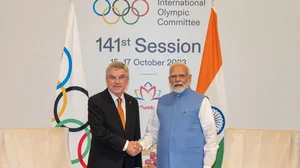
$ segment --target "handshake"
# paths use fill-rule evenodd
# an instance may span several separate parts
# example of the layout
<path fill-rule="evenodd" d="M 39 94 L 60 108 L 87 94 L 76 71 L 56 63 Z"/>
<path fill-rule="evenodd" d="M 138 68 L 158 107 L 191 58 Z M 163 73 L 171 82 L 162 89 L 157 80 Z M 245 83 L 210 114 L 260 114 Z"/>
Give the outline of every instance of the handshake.
<path fill-rule="evenodd" d="M 134 156 L 138 155 L 142 150 L 142 146 L 140 145 L 138 141 L 130 141 L 129 143 L 126 151 L 129 155 Z"/>

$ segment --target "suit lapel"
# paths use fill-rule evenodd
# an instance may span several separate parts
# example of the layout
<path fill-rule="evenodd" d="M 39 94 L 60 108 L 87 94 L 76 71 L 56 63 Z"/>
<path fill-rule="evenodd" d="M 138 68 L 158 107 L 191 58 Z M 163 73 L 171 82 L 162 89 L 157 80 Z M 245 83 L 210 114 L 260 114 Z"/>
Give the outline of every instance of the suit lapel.
<path fill-rule="evenodd" d="M 108 107 L 113 115 L 117 123 L 122 130 L 124 130 L 122 124 L 119 114 L 119 113 L 116 106 L 114 101 L 111 96 L 108 90 L 109 89 L 107 89 L 103 91 L 103 96 L 105 101 L 106 99 L 108 103 Z"/>
<path fill-rule="evenodd" d="M 132 130 L 132 123 L 134 123 L 133 109 L 133 105 L 131 101 L 130 101 L 128 97 L 124 92 L 124 97 L 126 101 L 126 122 L 125 131 L 127 134 L 127 131 Z"/>

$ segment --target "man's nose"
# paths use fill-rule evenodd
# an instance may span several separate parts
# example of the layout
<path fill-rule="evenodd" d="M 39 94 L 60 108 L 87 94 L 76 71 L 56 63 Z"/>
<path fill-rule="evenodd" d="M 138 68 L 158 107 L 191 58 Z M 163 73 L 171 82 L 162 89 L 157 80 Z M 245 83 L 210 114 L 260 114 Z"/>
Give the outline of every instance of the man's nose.
<path fill-rule="evenodd" d="M 178 74 L 175 79 L 175 81 L 180 81 L 180 78 Z"/>

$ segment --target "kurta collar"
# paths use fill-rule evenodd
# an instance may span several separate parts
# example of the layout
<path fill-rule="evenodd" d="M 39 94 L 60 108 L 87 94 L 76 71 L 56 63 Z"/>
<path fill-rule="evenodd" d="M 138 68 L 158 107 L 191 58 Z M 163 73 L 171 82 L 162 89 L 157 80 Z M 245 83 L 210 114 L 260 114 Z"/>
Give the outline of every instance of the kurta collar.
<path fill-rule="evenodd" d="M 177 93 L 173 91 L 173 95 L 177 97 L 181 97 L 185 95 L 186 95 L 192 91 L 190 87 L 189 87 L 181 93 Z"/>

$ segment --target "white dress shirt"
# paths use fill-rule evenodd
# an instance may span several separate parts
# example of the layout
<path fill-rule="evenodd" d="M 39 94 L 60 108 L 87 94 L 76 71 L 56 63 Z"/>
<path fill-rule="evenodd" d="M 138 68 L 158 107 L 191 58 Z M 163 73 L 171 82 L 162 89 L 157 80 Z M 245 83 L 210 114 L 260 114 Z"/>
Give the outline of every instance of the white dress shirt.
<path fill-rule="evenodd" d="M 123 93 L 120 98 L 122 99 L 121 104 L 124 114 L 124 119 L 126 123 L 126 105 L 124 95 Z M 118 97 L 113 94 L 108 90 L 114 102 L 117 109 L 118 109 L 118 98 L 120 97 Z M 128 140 L 127 140 L 123 148 L 123 151 L 126 151 L 128 146 L 128 142 L 129 144 Z"/>
<path fill-rule="evenodd" d="M 198 118 L 199 116 L 199 121 L 202 127 L 203 133 L 205 139 L 204 152 L 204 157 L 203 161 L 204 165 L 203 168 L 211 168 L 216 160 L 216 156 L 218 148 L 219 147 L 218 142 L 215 123 L 212 110 L 211 105 L 208 99 L 204 98 L 200 108 Z M 139 142 L 143 148 L 143 150 L 149 149 L 151 146 L 157 143 L 157 137 L 160 125 L 156 110 L 154 110 L 151 114 L 149 118 L 147 128 L 144 137 L 139 140 Z"/>

